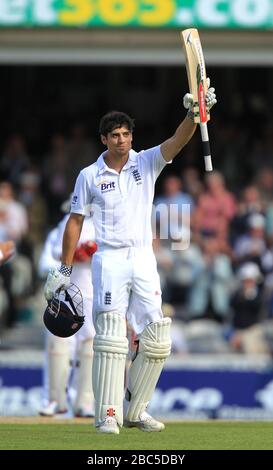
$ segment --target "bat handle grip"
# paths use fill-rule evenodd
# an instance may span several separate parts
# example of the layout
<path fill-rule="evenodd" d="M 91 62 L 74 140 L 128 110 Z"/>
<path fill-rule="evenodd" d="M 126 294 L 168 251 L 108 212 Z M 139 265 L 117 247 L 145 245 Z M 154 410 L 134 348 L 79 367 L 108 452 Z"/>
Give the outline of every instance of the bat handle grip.
<path fill-rule="evenodd" d="M 213 170 L 211 158 L 211 155 L 210 146 L 208 133 L 207 124 L 206 122 L 202 123 L 201 121 L 200 125 L 201 137 L 202 139 L 203 153 L 205 165 L 205 170 L 208 172 Z"/>

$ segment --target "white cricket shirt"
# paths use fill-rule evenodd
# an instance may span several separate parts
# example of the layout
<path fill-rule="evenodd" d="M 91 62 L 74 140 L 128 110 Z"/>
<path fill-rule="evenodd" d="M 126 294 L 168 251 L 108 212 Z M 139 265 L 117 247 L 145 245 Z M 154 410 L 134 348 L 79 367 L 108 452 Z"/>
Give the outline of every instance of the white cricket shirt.
<path fill-rule="evenodd" d="M 71 205 L 71 212 L 84 215 L 89 214 L 92 206 L 93 218 L 96 234 L 96 241 L 100 248 L 107 247 L 140 247 L 152 245 L 151 216 L 155 182 L 159 174 L 167 163 L 160 152 L 160 145 L 138 153 L 130 149 L 128 160 L 120 173 L 108 167 L 103 159 L 106 152 L 102 153 L 96 162 L 82 170 L 77 179 Z"/>

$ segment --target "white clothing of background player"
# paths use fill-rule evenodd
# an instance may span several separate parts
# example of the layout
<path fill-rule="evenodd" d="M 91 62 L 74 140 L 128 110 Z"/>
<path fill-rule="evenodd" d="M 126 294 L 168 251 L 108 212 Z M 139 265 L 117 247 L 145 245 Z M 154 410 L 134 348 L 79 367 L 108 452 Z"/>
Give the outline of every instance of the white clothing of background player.
<path fill-rule="evenodd" d="M 94 221 L 98 250 L 93 257 L 92 268 L 94 294 L 93 309 L 93 316 L 96 333 L 93 345 L 94 350 L 93 369 L 93 388 L 95 399 L 95 424 L 99 432 L 118 434 L 123 424 L 128 427 L 136 427 L 143 431 L 151 432 L 163 430 L 165 426 L 147 413 L 146 409 L 154 391 L 165 361 L 171 351 L 170 330 L 171 319 L 163 317 L 161 309 L 161 296 L 160 283 L 152 247 L 151 213 L 156 179 L 166 164 L 176 156 L 192 137 L 196 127 L 189 113 L 171 137 L 160 145 L 137 153 L 131 149 L 132 145 L 133 120 L 126 114 L 113 111 L 102 117 L 100 124 L 100 132 L 102 143 L 106 145 L 107 149 L 96 162 L 81 171 L 76 182 L 70 215 L 63 238 L 62 266 L 48 277 L 45 287 L 45 297 L 50 300 L 58 288 L 65 288 L 72 270 L 73 256 L 86 211 L 91 203 L 94 210 Z M 125 318 L 137 334 L 139 343 L 136 355 L 129 370 L 128 384 L 123 410 L 123 393 L 125 361 L 128 349 Z M 214 89 L 210 89 L 207 95 L 207 104 L 209 108 L 216 102 Z M 184 106 L 191 108 L 193 100 L 190 94 L 184 96 Z"/>
<path fill-rule="evenodd" d="M 68 389 L 71 370 L 71 365 L 73 370 L 73 382 L 75 393 L 75 400 L 73 405 L 74 415 L 78 417 L 89 417 L 94 416 L 94 400 L 92 386 L 92 363 L 93 357 L 92 344 L 95 333 L 92 318 L 93 292 L 91 273 L 91 258 L 96 249 L 94 225 L 91 217 L 85 217 L 82 232 L 74 256 L 74 269 L 70 280 L 79 287 L 83 297 L 83 308 L 85 319 L 83 326 L 76 334 L 66 338 L 57 337 L 47 331 L 46 357 L 47 363 L 45 374 L 46 401 L 39 413 L 43 416 L 52 416 L 66 413 L 68 409 Z M 62 251 L 62 239 L 65 226 L 69 216 L 67 214 L 49 234 L 39 261 L 39 270 L 41 277 L 59 263 Z M 69 207 L 63 211 L 68 212 L 70 205 L 69 200 Z"/>

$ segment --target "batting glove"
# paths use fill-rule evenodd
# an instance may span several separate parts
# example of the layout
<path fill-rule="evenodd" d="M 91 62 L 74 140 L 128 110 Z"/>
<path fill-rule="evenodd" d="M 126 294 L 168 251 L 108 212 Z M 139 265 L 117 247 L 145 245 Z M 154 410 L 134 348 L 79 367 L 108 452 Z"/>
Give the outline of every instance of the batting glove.
<path fill-rule="evenodd" d="M 211 79 L 207 78 L 207 82 L 208 90 L 206 96 L 206 104 L 209 111 L 217 102 L 216 98 L 215 89 L 212 87 L 210 87 L 210 80 Z M 190 111 L 192 111 L 193 103 L 194 103 L 193 96 L 192 94 L 188 93 L 184 95 L 183 102 L 184 107 Z"/>
<path fill-rule="evenodd" d="M 207 82 L 208 90 L 206 96 L 206 104 L 209 111 L 217 102 L 215 91 L 215 88 L 211 87 L 210 86 L 210 80 L 211 79 L 207 78 Z"/>
<path fill-rule="evenodd" d="M 193 95 L 189 93 L 187 93 L 183 98 L 183 103 L 184 107 L 190 111 L 192 111 L 193 103 Z"/>
<path fill-rule="evenodd" d="M 50 301 L 58 290 L 66 290 L 71 283 L 70 279 L 70 275 L 72 270 L 71 266 L 62 265 L 60 269 L 54 268 L 49 271 L 48 275 L 44 289 L 44 295 L 47 301 Z"/>

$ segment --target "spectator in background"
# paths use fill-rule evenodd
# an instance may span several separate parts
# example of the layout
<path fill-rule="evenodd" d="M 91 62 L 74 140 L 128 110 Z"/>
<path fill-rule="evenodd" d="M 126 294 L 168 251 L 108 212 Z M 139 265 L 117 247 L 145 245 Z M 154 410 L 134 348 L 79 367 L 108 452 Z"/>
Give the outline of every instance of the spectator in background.
<path fill-rule="evenodd" d="M 193 265 L 192 269 L 193 276 L 192 285 L 189 292 L 188 311 L 189 309 L 189 319 L 204 318 L 209 318 L 223 323 L 228 318 L 231 291 L 233 280 L 233 273 L 230 259 L 226 254 L 221 251 L 221 243 L 217 237 L 213 235 L 212 236 L 203 238 L 199 251 L 199 257 L 195 256 L 192 260 Z"/>
<path fill-rule="evenodd" d="M 239 237 L 235 242 L 234 247 L 234 258 L 235 264 L 239 265 L 247 261 L 251 261 L 257 263 L 261 268 L 262 264 L 262 258 L 266 251 L 265 228 L 265 220 L 264 216 L 260 214 L 255 213 L 250 215 L 248 219 L 248 233 Z"/>
<path fill-rule="evenodd" d="M 55 133 L 52 137 L 50 143 L 50 148 L 49 152 L 45 157 L 42 175 L 44 182 L 44 191 L 49 208 L 50 206 L 49 217 L 49 223 L 54 226 L 60 218 L 60 212 L 59 208 L 62 201 L 64 201 L 73 188 L 69 188 L 68 177 L 69 169 L 71 165 L 68 155 L 68 144 L 65 136 L 61 133 Z"/>
<path fill-rule="evenodd" d="M 9 301 L 11 297 L 10 286 L 11 288 L 11 276 L 12 272 L 10 267 L 5 264 L 13 256 L 15 252 L 15 245 L 13 241 L 9 240 L 5 242 L 0 241 L 0 280 L 3 279 L 3 287 L 0 282 L 0 329 L 2 325 L 2 319 L 4 324 L 6 323 L 10 324 L 13 320 L 13 310 L 8 312 L 7 320 L 3 314 L 5 311 L 6 305 L 1 303 L 1 295 L 2 297 L 1 289 L 3 288 L 6 294 L 6 299 L 8 303 L 8 309 L 10 306 Z M 1 224 L 1 213 L 0 215 L 0 226 Z M 13 301 L 13 299 L 10 300 Z"/>
<path fill-rule="evenodd" d="M 257 174 L 261 166 L 261 161 L 264 166 L 273 168 L 272 159 L 273 137 L 273 120 L 269 119 L 270 113 L 269 113 L 267 118 L 263 124 L 261 128 L 261 133 L 259 137 L 257 137 L 255 132 L 256 139 L 253 135 L 251 150 L 248 154 L 248 160 L 250 164 L 253 175 Z"/>
<path fill-rule="evenodd" d="M 190 213 L 193 208 L 193 199 L 186 193 L 182 191 L 182 181 L 177 176 L 173 175 L 165 178 L 163 182 L 163 194 L 155 199 L 154 203 L 156 211 L 156 216 L 158 223 L 160 219 L 160 226 L 164 228 L 168 228 L 168 233 L 165 234 L 165 239 L 170 237 L 174 239 L 181 238 L 182 232 L 182 224 L 189 226 L 190 222 Z"/>
<path fill-rule="evenodd" d="M 75 123 L 71 129 L 70 136 L 68 144 L 68 160 L 70 164 L 68 167 L 68 183 L 69 191 L 73 190 L 76 179 L 80 171 L 85 167 L 89 165 L 94 162 L 97 158 L 98 150 L 98 144 L 92 140 L 87 135 L 86 129 L 83 123 L 77 122 L 79 123 Z"/>
<path fill-rule="evenodd" d="M 19 252 L 21 248 L 22 241 L 27 232 L 28 226 L 27 214 L 23 205 L 15 199 L 12 185 L 8 182 L 2 182 L 0 185 L 0 241 L 3 242 L 10 240 L 17 246 Z M 15 263 L 8 263 L 1 267 L 0 276 L 2 279 L 3 284 L 7 297 L 8 302 L 6 319 L 5 320 L 5 324 L 9 327 L 13 325 L 16 319 L 16 312 L 15 297 L 13 287 L 13 280 L 15 276 L 15 269 L 14 264 L 19 263 L 18 256 Z M 29 263 L 27 259 L 26 263 Z"/>
<path fill-rule="evenodd" d="M 4 201 L 0 200 L 0 241 L 3 242 L 7 240 L 8 238 L 8 228 L 6 222 L 7 218 L 7 214 L 6 203 L 5 205 Z"/>
<path fill-rule="evenodd" d="M 4 181 L 0 183 L 0 201 L 5 207 L 6 216 L 5 221 L 5 225 L 7 237 L 18 243 L 19 243 L 26 234 L 28 230 L 28 219 L 26 210 L 23 204 L 15 199 L 13 186 L 10 182 Z"/>
<path fill-rule="evenodd" d="M 29 226 L 29 230 L 26 237 L 33 249 L 43 242 L 48 224 L 48 220 L 47 205 L 45 200 L 41 193 L 40 188 L 41 176 L 35 169 L 22 174 L 20 179 L 19 196 L 20 201 L 24 204 L 27 212 Z"/>
<path fill-rule="evenodd" d="M 19 198 L 22 202 L 26 210 L 28 221 L 29 229 L 23 238 L 20 245 L 20 252 L 31 261 L 31 270 L 32 284 L 30 289 L 33 294 L 38 286 L 38 283 L 36 267 L 36 261 L 42 247 L 48 224 L 47 209 L 47 205 L 40 191 L 40 174 L 35 170 L 32 169 L 21 174 L 19 189 Z"/>
<path fill-rule="evenodd" d="M 189 245 L 185 250 L 185 245 L 183 239 L 175 242 L 175 250 L 170 250 L 173 258 L 172 261 L 172 268 L 168 274 L 167 283 L 167 292 L 168 294 L 167 301 L 175 306 L 176 313 L 177 317 L 186 319 L 188 316 L 187 307 L 189 294 L 195 279 L 196 273 L 196 268 L 199 273 L 200 249 L 199 247 L 195 242 L 193 237 Z M 165 297 L 163 301 L 166 301 Z"/>
<path fill-rule="evenodd" d="M 267 166 L 261 168 L 257 175 L 256 183 L 260 193 L 263 206 L 263 212 L 265 216 L 266 220 L 266 234 L 270 239 L 270 243 L 272 246 L 273 224 L 273 171 L 272 167 Z"/>
<path fill-rule="evenodd" d="M 230 233 L 231 231 L 231 239 L 233 245 L 235 240 L 235 239 L 247 232 L 249 228 L 248 223 L 249 217 L 253 214 L 264 214 L 264 206 L 259 189 L 256 185 L 249 185 L 243 189 L 242 193 L 239 200 L 236 213 L 233 218 L 231 222 Z"/>
<path fill-rule="evenodd" d="M 0 180 L 4 180 L 8 181 L 17 188 L 20 178 L 21 174 L 28 169 L 30 165 L 30 160 L 26 148 L 26 144 L 25 140 L 23 136 L 19 134 L 13 134 L 8 140 L 5 147 L 3 154 L 0 160 Z"/>
<path fill-rule="evenodd" d="M 206 175 L 205 181 L 206 185 L 205 191 L 200 194 L 195 212 L 193 218 L 193 229 L 202 236 L 212 235 L 217 236 L 221 234 L 227 236 L 229 227 L 229 223 L 236 211 L 236 202 L 233 194 L 226 190 L 223 176 L 215 170 L 213 173 Z"/>
<path fill-rule="evenodd" d="M 267 207 L 267 205 L 272 203 L 273 189 L 273 168 L 268 166 L 263 166 L 258 172 L 256 179 L 256 186 L 258 191 L 259 191 L 262 203 L 264 207 Z"/>
<path fill-rule="evenodd" d="M 190 195 L 190 196 L 194 202 L 196 204 L 200 195 L 203 190 L 203 185 L 201 181 L 199 176 L 198 171 L 195 167 L 188 167 L 183 170 L 181 175 L 182 179 L 182 185 L 186 193 Z"/>
<path fill-rule="evenodd" d="M 230 338 L 230 345 L 233 350 L 239 352 L 256 354 L 257 353 L 269 353 L 269 349 L 265 339 L 263 329 L 261 323 L 263 316 L 264 310 L 262 290 L 262 276 L 258 266 L 252 262 L 247 262 L 242 265 L 238 271 L 237 276 L 239 283 L 239 287 L 234 293 L 231 299 L 231 306 L 233 314 L 231 324 L 232 324 L 233 332 Z"/>
<path fill-rule="evenodd" d="M 13 241 L 10 240 L 5 242 L 0 242 L 0 266 L 11 258 L 15 252 L 15 246 Z"/>

